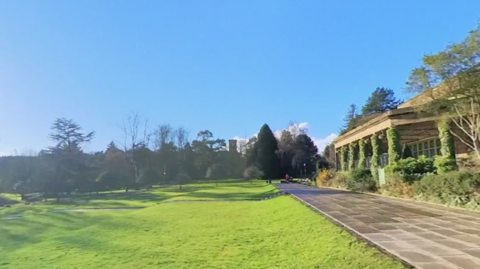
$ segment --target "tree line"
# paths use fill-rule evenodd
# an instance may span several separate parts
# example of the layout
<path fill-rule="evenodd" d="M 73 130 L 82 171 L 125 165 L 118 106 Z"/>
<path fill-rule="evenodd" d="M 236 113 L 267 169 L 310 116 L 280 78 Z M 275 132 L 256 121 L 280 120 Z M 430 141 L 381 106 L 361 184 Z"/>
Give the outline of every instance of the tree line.
<path fill-rule="evenodd" d="M 207 179 L 216 180 L 229 178 L 234 179 L 276 179 L 287 173 L 293 176 L 305 176 L 315 172 L 317 162 L 321 159 L 311 138 L 302 129 L 284 130 L 277 139 L 267 124 L 263 125 L 258 135 L 251 138 L 237 149 L 228 150 L 225 140 L 214 136 L 210 130 L 199 131 L 191 141 L 189 131 L 183 127 L 175 128 L 168 124 L 161 124 L 152 130 L 148 128 L 147 122 L 134 113 L 126 118 L 122 126 L 123 140 L 109 143 L 104 151 L 86 153 L 83 147 L 94 139 L 95 131 L 87 132 L 77 123 L 71 119 L 59 118 L 53 122 L 49 138 L 54 144 L 36 154 L 0 157 L 0 192 L 10 192 L 20 194 L 24 200 L 27 194 L 40 193 L 45 198 L 59 198 L 74 192 L 94 192 L 123 189 L 127 192 L 132 189 L 157 185 L 182 185 L 189 182 Z"/>

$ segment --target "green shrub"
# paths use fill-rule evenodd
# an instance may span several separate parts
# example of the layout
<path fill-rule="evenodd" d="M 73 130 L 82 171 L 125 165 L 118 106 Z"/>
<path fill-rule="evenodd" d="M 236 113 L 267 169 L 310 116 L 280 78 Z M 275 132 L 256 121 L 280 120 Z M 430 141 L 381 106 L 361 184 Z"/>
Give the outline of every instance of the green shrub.
<path fill-rule="evenodd" d="M 375 191 L 376 189 L 376 181 L 373 179 L 371 171 L 368 169 L 353 169 L 350 173 L 350 174 L 346 183 L 347 183 L 347 187 L 349 190 L 356 191 L 364 192 L 369 191 Z"/>
<path fill-rule="evenodd" d="M 397 173 L 390 173 L 392 174 L 387 174 L 386 179 L 386 183 L 380 187 L 379 191 L 382 194 L 395 197 L 406 198 L 413 198 L 414 194 L 413 188 L 411 184 L 407 183 L 407 180 L 405 180 L 404 175 Z"/>
<path fill-rule="evenodd" d="M 448 172 L 457 170 L 458 168 L 457 164 L 456 159 L 452 159 L 451 157 L 447 156 L 436 156 L 434 163 L 436 168 L 437 168 L 438 173 L 446 173 Z"/>
<path fill-rule="evenodd" d="M 402 175 L 405 182 L 412 183 L 420 179 L 423 175 L 437 172 L 436 171 L 436 167 L 433 160 L 424 156 L 419 156 L 421 157 L 415 158 L 409 157 L 411 158 L 402 159 L 397 162 L 386 167 L 387 174 L 398 174 Z"/>
<path fill-rule="evenodd" d="M 423 200 L 442 203 L 444 204 L 456 206 L 466 206 L 472 208 L 478 208 L 480 204 L 480 199 L 477 191 L 480 187 L 480 173 L 452 171 L 444 174 L 436 175 L 427 175 L 413 185 L 414 192 L 417 198 Z"/>

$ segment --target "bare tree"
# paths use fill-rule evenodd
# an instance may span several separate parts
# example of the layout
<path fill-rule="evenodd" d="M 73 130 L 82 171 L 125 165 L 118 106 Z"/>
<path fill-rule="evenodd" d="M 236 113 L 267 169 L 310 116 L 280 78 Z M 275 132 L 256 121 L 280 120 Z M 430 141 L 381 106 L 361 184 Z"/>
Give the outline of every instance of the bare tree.
<path fill-rule="evenodd" d="M 142 120 L 137 112 L 131 112 L 123 122 L 123 126 L 121 128 L 124 133 L 124 141 L 122 145 L 129 161 L 133 167 L 133 171 L 134 181 L 136 182 L 139 180 L 140 174 L 139 164 L 138 163 L 137 150 L 142 147 L 148 147 L 150 140 L 150 135 L 148 131 L 148 120 Z M 126 191 L 128 191 L 128 187 L 126 187 Z"/>
<path fill-rule="evenodd" d="M 184 149 L 186 144 L 188 143 L 189 131 L 182 126 L 176 129 L 174 133 L 175 133 L 177 147 L 180 149 Z"/>
<path fill-rule="evenodd" d="M 164 146 L 170 142 L 173 142 L 174 138 L 174 130 L 170 124 L 166 123 L 162 124 L 161 124 L 155 129 L 154 133 L 155 139 L 155 150 L 159 150 L 164 147 Z"/>

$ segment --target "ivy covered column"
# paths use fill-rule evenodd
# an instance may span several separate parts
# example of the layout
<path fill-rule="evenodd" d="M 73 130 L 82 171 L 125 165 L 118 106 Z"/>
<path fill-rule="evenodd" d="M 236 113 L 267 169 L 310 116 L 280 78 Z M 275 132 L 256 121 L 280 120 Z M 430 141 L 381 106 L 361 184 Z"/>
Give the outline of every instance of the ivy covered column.
<path fill-rule="evenodd" d="M 401 154 L 400 136 L 398 131 L 395 127 L 393 127 L 389 129 L 387 131 L 388 153 L 389 159 L 389 165 L 395 164 L 400 158 Z"/>
<path fill-rule="evenodd" d="M 343 146 L 340 151 L 341 166 L 341 170 L 346 171 L 348 169 L 347 166 L 348 153 L 347 148 L 346 146 Z"/>
<path fill-rule="evenodd" d="M 441 144 L 441 154 L 443 155 L 435 160 L 435 164 L 439 173 L 443 173 L 455 170 L 457 169 L 456 157 L 455 152 L 454 138 L 451 132 L 450 123 L 449 119 L 443 119 L 439 121 L 438 120 L 437 125 L 439 133 L 439 137 Z"/>
<path fill-rule="evenodd" d="M 356 154 L 357 142 L 353 142 L 349 144 L 349 170 L 353 170 L 355 167 L 355 158 Z"/>
<path fill-rule="evenodd" d="M 358 168 L 361 169 L 365 169 L 366 166 L 367 144 L 365 140 L 361 139 L 359 142 L 359 163 Z"/>
<path fill-rule="evenodd" d="M 375 134 L 370 138 L 372 149 L 371 165 L 370 167 L 372 175 L 377 182 L 378 182 L 378 170 L 380 163 L 380 153 L 381 155 L 380 148 L 380 139 L 377 137 L 379 136 Z"/>

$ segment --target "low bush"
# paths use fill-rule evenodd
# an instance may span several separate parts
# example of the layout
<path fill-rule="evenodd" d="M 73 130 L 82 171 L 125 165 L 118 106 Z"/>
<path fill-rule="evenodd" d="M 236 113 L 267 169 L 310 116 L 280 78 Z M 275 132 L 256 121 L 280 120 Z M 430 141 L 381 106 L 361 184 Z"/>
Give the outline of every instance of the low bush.
<path fill-rule="evenodd" d="M 370 170 L 368 169 L 353 169 L 350 173 L 346 183 L 348 189 L 354 191 L 366 192 L 367 191 L 375 191 L 377 187 L 376 181 L 373 178 Z"/>
<path fill-rule="evenodd" d="M 462 172 L 454 171 L 438 175 L 427 175 L 413 185 L 414 192 L 417 199 L 422 200 L 441 203 L 448 205 L 459 206 L 464 206 L 470 208 L 476 209 L 480 208 L 480 196 L 478 192 L 480 188 L 480 173 L 466 171 Z"/>
<path fill-rule="evenodd" d="M 391 173 L 386 176 L 386 183 L 381 186 L 379 190 L 381 194 L 389 196 L 397 197 L 402 198 L 413 198 L 414 194 L 413 187 L 412 185 L 406 182 L 404 175 L 397 173 Z"/>
<path fill-rule="evenodd" d="M 331 170 L 324 170 L 320 172 L 319 172 L 316 178 L 316 185 L 320 187 L 321 186 L 327 186 L 331 180 L 335 175 L 335 173 Z"/>
<path fill-rule="evenodd" d="M 437 168 L 438 173 L 446 173 L 448 172 L 457 170 L 458 168 L 456 161 L 457 160 L 444 156 L 437 156 L 435 159 L 434 163 L 436 168 Z"/>
<path fill-rule="evenodd" d="M 421 156 L 417 158 L 411 157 L 399 160 L 399 161 L 392 165 L 389 165 L 386 169 L 387 174 L 399 174 L 403 176 L 404 181 L 408 183 L 412 183 L 421 179 L 423 175 L 427 174 L 436 173 L 437 169 L 434 163 L 434 160 L 429 158 L 425 156 Z"/>
<path fill-rule="evenodd" d="M 333 177 L 328 181 L 327 180 L 326 186 L 331 187 L 344 189 L 347 188 L 347 183 L 349 176 L 350 178 L 350 173 L 347 171 L 341 171 L 334 173 Z"/>

